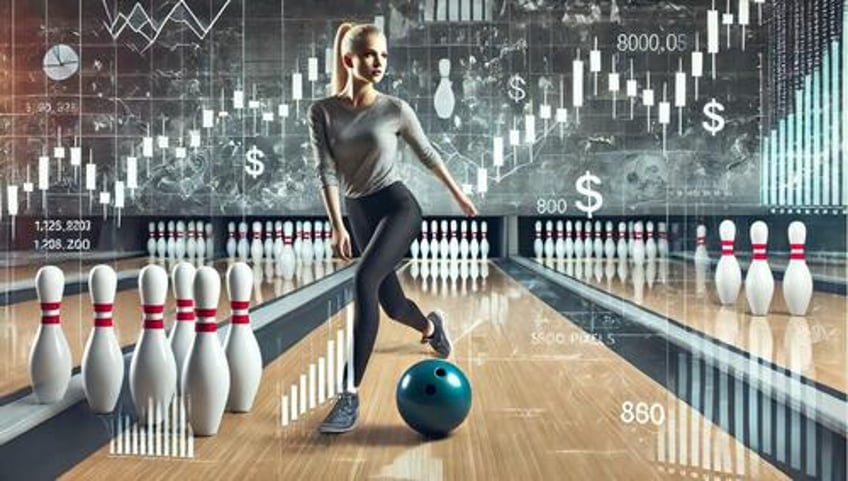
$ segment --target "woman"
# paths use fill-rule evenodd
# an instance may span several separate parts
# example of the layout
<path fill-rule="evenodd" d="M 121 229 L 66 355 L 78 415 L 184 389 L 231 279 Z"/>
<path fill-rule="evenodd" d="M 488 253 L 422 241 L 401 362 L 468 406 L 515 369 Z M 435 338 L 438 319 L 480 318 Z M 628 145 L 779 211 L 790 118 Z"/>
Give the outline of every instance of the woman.
<path fill-rule="evenodd" d="M 311 104 L 308 115 L 311 142 L 322 190 L 324 204 L 333 226 L 333 247 L 340 257 L 347 260 L 352 256 L 351 238 L 343 223 L 340 207 L 339 190 L 345 195 L 353 238 L 362 255 L 355 274 L 355 312 L 354 316 L 353 391 L 340 393 L 332 410 L 320 427 L 321 433 L 338 433 L 350 431 L 355 427 L 359 409 L 358 389 L 375 342 L 379 319 L 379 304 L 391 318 L 422 332 L 422 343 L 429 343 L 441 357 L 449 357 L 451 344 L 444 325 L 444 315 L 437 311 L 425 316 L 414 302 L 405 296 L 394 270 L 420 231 L 421 209 L 413 195 L 401 181 L 395 165 L 399 135 L 409 144 L 421 162 L 444 183 L 466 215 L 476 215 L 476 208 L 455 182 L 425 135 L 414 112 L 404 100 L 378 92 L 374 87 L 384 76 L 388 58 L 385 35 L 374 25 L 345 23 L 338 28 L 335 41 L 335 64 L 330 96 Z"/>

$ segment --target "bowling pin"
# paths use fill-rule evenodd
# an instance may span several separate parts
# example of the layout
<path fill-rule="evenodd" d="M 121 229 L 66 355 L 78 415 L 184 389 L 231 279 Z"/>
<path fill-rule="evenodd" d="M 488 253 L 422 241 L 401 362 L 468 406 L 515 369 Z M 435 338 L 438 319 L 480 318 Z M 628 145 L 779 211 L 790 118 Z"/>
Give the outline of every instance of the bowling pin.
<path fill-rule="evenodd" d="M 664 258 L 668 256 L 669 250 L 667 227 L 665 222 L 658 222 L 658 229 L 657 252 L 660 258 Z"/>
<path fill-rule="evenodd" d="M 303 225 L 302 221 L 296 221 L 293 242 L 293 247 L 295 255 L 296 262 L 300 263 L 302 259 L 303 230 Z"/>
<path fill-rule="evenodd" d="M 156 253 L 156 246 L 157 242 L 156 237 L 156 226 L 154 222 L 149 222 L 148 227 L 148 238 L 146 247 L 150 258 L 155 257 Z"/>
<path fill-rule="evenodd" d="M 85 396 L 93 412 L 104 415 L 113 411 L 120 395 L 124 376 L 124 359 L 113 326 L 112 315 L 117 283 L 116 272 L 108 265 L 98 265 L 91 269 L 88 282 L 90 295 L 94 313 L 94 326 L 85 346 L 81 366 Z"/>
<path fill-rule="evenodd" d="M 478 237 L 478 229 L 476 220 L 472 220 L 470 226 L 470 234 L 471 238 L 469 244 L 469 252 L 471 260 L 476 260 L 479 254 L 480 245 Z"/>
<path fill-rule="evenodd" d="M 466 220 L 462 220 L 460 224 L 460 235 L 459 250 L 460 258 L 464 260 L 468 258 L 469 249 L 468 230 L 468 224 Z"/>
<path fill-rule="evenodd" d="M 564 234 L 563 230 L 564 228 L 562 220 L 557 220 L 556 225 L 556 239 L 554 245 L 554 250 L 557 260 L 561 260 L 564 258 L 565 252 Z"/>
<path fill-rule="evenodd" d="M 177 376 L 176 385 L 179 392 L 182 385 L 182 372 L 188 355 L 195 339 L 195 319 L 193 291 L 193 284 L 196 273 L 195 267 L 190 262 L 180 262 L 172 268 L 173 291 L 177 309 L 175 322 L 169 336 L 169 343 L 174 356 Z"/>
<path fill-rule="evenodd" d="M 291 221 L 286 221 L 283 226 L 283 248 L 279 262 L 280 266 L 281 274 L 284 280 L 289 281 L 293 279 L 297 262 L 294 246 L 293 232 L 293 225 Z"/>
<path fill-rule="evenodd" d="M 734 244 L 736 232 L 735 224 L 731 220 L 727 219 L 722 221 L 719 227 L 719 233 L 721 240 L 722 253 L 715 270 L 715 285 L 720 302 L 724 305 L 731 305 L 735 303 L 741 286 L 742 279 L 740 266 L 734 254 Z"/>
<path fill-rule="evenodd" d="M 458 259 L 459 253 L 459 242 L 457 236 L 457 220 L 450 220 L 449 243 L 449 247 L 450 259 L 454 261 Z"/>
<path fill-rule="evenodd" d="M 544 254 L 547 259 L 552 259 L 554 252 L 554 241 L 553 222 L 549 220 L 550 221 L 546 221 L 545 228 Z"/>
<path fill-rule="evenodd" d="M 184 221 L 181 220 L 176 223 L 176 237 L 175 248 L 176 260 L 181 260 L 185 257 L 186 253 L 186 225 Z"/>
<path fill-rule="evenodd" d="M 324 251 L 325 251 L 324 244 L 322 224 L 319 220 L 314 223 L 313 253 L 313 257 L 315 261 L 320 263 L 323 259 Z"/>
<path fill-rule="evenodd" d="M 39 403 L 49 404 L 60 401 L 66 393 L 71 376 L 72 363 L 70 349 L 61 326 L 60 310 L 65 280 L 62 270 L 55 266 L 45 266 L 40 268 L 35 277 L 36 291 L 42 313 L 41 320 L 29 357 L 29 372 L 34 395 Z"/>
<path fill-rule="evenodd" d="M 325 251 L 324 258 L 328 260 L 332 259 L 333 255 L 332 240 L 332 229 L 330 221 L 324 221 L 323 224 L 324 237 L 324 241 Z"/>
<path fill-rule="evenodd" d="M 632 255 L 633 245 L 635 241 L 634 222 L 633 220 L 627 222 L 628 241 L 627 250 L 628 248 L 627 254 L 632 260 Z"/>
<path fill-rule="evenodd" d="M 157 254 L 159 258 L 165 258 L 166 254 L 167 242 L 165 238 L 165 223 L 161 220 L 157 225 L 158 230 L 157 237 Z"/>
<path fill-rule="evenodd" d="M 196 250 L 196 257 L 199 259 L 204 259 L 206 256 L 206 249 L 205 230 L 203 221 L 196 221 L 195 226 Z"/>
<path fill-rule="evenodd" d="M 227 256 L 231 259 L 235 258 L 236 254 L 236 244 L 237 242 L 235 238 L 235 222 L 228 222 L 228 236 L 226 246 Z"/>
<path fill-rule="evenodd" d="M 208 258 L 213 259 L 215 258 L 214 247 L 214 243 L 213 228 L 211 222 L 205 224 L 205 240 L 206 250 L 205 254 Z"/>
<path fill-rule="evenodd" d="M 746 274 L 745 285 L 746 296 L 751 313 L 756 316 L 765 316 L 768 312 L 774 289 L 774 280 L 767 259 L 768 226 L 762 221 L 755 221 L 750 228 L 750 234 L 752 249 L 752 261 Z"/>
<path fill-rule="evenodd" d="M 442 259 L 447 259 L 451 256 L 450 247 L 448 225 L 449 225 L 447 220 L 442 220 L 440 224 L 441 234 L 441 240 L 439 249 L 442 254 Z"/>
<path fill-rule="evenodd" d="M 263 244 L 263 255 L 265 259 L 272 259 L 273 255 L 273 247 L 274 243 L 273 236 L 273 223 L 270 221 L 266 221 L 265 226 L 265 230 L 264 234 L 265 236 Z"/>
<path fill-rule="evenodd" d="M 198 269 L 195 276 L 193 289 L 196 308 L 196 338 L 185 364 L 182 376 L 182 390 L 187 402 L 187 419 L 196 435 L 209 436 L 217 433 L 229 395 L 230 385 L 230 374 L 226 356 L 218 336 L 216 317 L 220 293 L 220 276 L 214 268 L 205 266 Z"/>
<path fill-rule="evenodd" d="M 262 226 L 261 222 L 255 221 L 252 224 L 250 252 L 252 262 L 256 265 L 261 262 L 263 253 L 262 234 Z"/>
<path fill-rule="evenodd" d="M 314 257 L 313 253 L 312 232 L 312 223 L 309 221 L 304 221 L 303 223 L 301 251 L 301 258 L 304 263 L 309 264 L 313 262 Z"/>
<path fill-rule="evenodd" d="M 604 255 L 604 243 L 602 239 L 602 225 L 600 221 L 596 221 L 594 227 L 594 241 L 593 250 L 595 257 L 601 259 Z"/>
<path fill-rule="evenodd" d="M 439 258 L 440 244 L 438 237 L 438 223 L 435 219 L 431 221 L 430 238 L 430 249 L 433 261 Z"/>
<path fill-rule="evenodd" d="M 783 294 L 789 313 L 794 316 L 806 316 L 813 290 L 813 284 L 810 271 L 806 263 L 805 258 L 806 226 L 800 221 L 793 221 L 788 228 L 788 233 L 790 248 L 790 259 L 783 277 Z"/>
<path fill-rule="evenodd" d="M 238 225 L 238 237 L 236 246 L 236 250 L 238 257 L 241 261 L 247 261 L 249 252 L 249 244 L 247 239 L 248 229 L 248 225 L 245 221 L 241 221 Z"/>
<path fill-rule="evenodd" d="M 542 228 L 542 221 L 536 221 L 534 227 L 535 236 L 534 239 L 534 255 L 536 259 L 541 259 L 543 254 Z"/>
<path fill-rule="evenodd" d="M 411 257 L 413 260 L 417 260 L 419 256 L 419 251 L 420 247 L 418 238 L 416 237 L 412 242 L 410 246 L 410 253 Z"/>
<path fill-rule="evenodd" d="M 225 350 L 230 376 L 230 388 L 227 409 L 232 412 L 249 412 L 252 408 L 262 375 L 262 356 L 250 322 L 249 309 L 251 292 L 253 291 L 253 276 L 249 267 L 244 262 L 231 265 L 227 272 L 227 290 L 231 308 L 231 323 L 225 343 Z"/>
<path fill-rule="evenodd" d="M 173 220 L 167 222 L 167 229 L 166 250 L 167 258 L 173 260 L 175 257 L 175 224 Z"/>
<path fill-rule="evenodd" d="M 452 88 L 452 84 L 449 78 L 451 63 L 449 59 L 443 58 L 439 60 L 438 67 L 439 73 L 441 78 L 434 95 L 434 107 L 438 117 L 442 119 L 449 119 L 453 114 L 455 103 L 455 97 Z"/>
<path fill-rule="evenodd" d="M 274 239 L 272 256 L 275 262 L 279 263 L 284 246 L 283 235 L 283 222 L 278 220 L 274 224 Z"/>
<path fill-rule="evenodd" d="M 153 412 L 148 413 L 148 405 L 152 401 L 154 412 L 158 409 L 165 413 L 169 406 L 176 390 L 176 366 L 174 356 L 165 336 L 163 315 L 168 286 L 168 275 L 164 268 L 157 265 L 148 265 L 139 272 L 138 284 L 143 313 L 144 326 L 134 350 L 130 365 L 130 377 L 129 385 L 132 399 L 141 424 L 145 424 L 148 415 L 152 416 Z"/>
<path fill-rule="evenodd" d="M 694 255 L 694 259 L 696 263 L 707 263 L 709 260 L 709 258 L 706 247 L 706 228 L 703 224 L 699 224 L 696 229 L 696 247 Z"/>
<path fill-rule="evenodd" d="M 645 250 L 646 258 L 649 260 L 655 260 L 657 253 L 657 247 L 656 242 L 654 238 L 654 224 L 652 221 L 648 221 L 645 226 L 646 230 Z"/>
<path fill-rule="evenodd" d="M 428 236 L 428 224 L 426 220 L 422 220 L 421 225 L 421 240 L 419 246 L 421 257 L 422 260 L 426 260 L 430 252 L 430 246 Z"/>
<path fill-rule="evenodd" d="M 197 251 L 196 250 L 197 245 L 195 237 L 195 221 L 189 221 L 187 225 L 187 230 L 186 253 L 188 260 L 194 259 Z"/>
<path fill-rule="evenodd" d="M 480 252 L 482 260 L 487 260 L 489 253 L 490 249 L 490 245 L 487 237 L 488 231 L 487 221 L 482 221 L 481 226 L 481 237 Z M 486 263 L 485 272 L 488 273 L 488 267 Z"/>
<path fill-rule="evenodd" d="M 618 236 L 616 248 L 617 252 L 617 257 L 620 259 L 627 259 L 629 250 L 628 247 L 628 242 L 626 232 L 626 224 L 623 222 L 619 222 L 617 232 Z"/>
<path fill-rule="evenodd" d="M 606 236 L 604 244 L 604 254 L 607 259 L 614 259 L 616 252 L 616 245 L 613 239 L 614 235 L 613 227 L 613 223 L 611 221 L 607 221 L 605 225 L 605 230 Z"/>
<path fill-rule="evenodd" d="M 640 264 L 644 262 L 645 258 L 645 246 L 643 238 L 643 225 L 641 221 L 634 222 L 634 235 L 632 253 L 632 259 L 634 263 Z"/>
<path fill-rule="evenodd" d="M 592 258 L 594 251 L 594 246 L 592 236 L 592 224 L 590 221 L 586 221 L 583 227 L 584 231 L 583 240 L 583 247 L 585 258 Z"/>
<path fill-rule="evenodd" d="M 575 221 L 574 228 L 575 235 L 574 246 L 574 256 L 579 259 L 584 257 L 584 252 L 583 227 L 582 221 L 577 220 L 579 221 Z"/>
<path fill-rule="evenodd" d="M 565 256 L 568 260 L 574 256 L 574 247 L 575 243 L 573 237 L 573 225 L 571 220 L 567 220 L 565 224 L 565 233 L 564 250 Z"/>

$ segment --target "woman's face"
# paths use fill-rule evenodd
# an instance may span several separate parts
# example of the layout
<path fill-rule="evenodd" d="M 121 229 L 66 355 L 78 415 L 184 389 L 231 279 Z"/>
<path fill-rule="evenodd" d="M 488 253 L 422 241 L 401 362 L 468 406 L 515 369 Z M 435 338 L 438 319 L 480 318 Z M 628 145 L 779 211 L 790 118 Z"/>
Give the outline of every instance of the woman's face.
<path fill-rule="evenodd" d="M 363 82 L 378 83 L 384 76 L 387 66 L 388 57 L 386 40 L 384 35 L 374 33 L 367 36 L 362 46 L 361 51 L 348 54 L 349 62 L 348 66 L 351 70 L 353 76 Z"/>

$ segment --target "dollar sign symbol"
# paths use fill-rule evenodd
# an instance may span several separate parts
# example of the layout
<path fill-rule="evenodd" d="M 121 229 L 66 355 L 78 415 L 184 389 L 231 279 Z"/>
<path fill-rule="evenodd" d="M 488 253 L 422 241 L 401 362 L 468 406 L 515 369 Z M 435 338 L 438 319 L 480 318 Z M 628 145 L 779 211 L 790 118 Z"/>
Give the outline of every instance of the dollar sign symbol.
<path fill-rule="evenodd" d="M 264 153 L 254 145 L 246 154 L 246 159 L 245 170 L 248 175 L 255 179 L 264 172 L 265 168 L 264 163 L 261 159 L 265 157 Z"/>
<path fill-rule="evenodd" d="M 526 92 L 522 87 L 527 83 L 522 77 L 516 74 L 510 78 L 509 85 L 510 89 L 508 95 L 514 102 L 518 103 L 523 100 L 526 96 Z"/>
<path fill-rule="evenodd" d="M 587 214 L 588 218 L 591 219 L 594 212 L 601 208 L 603 204 L 603 198 L 601 194 L 593 189 L 592 184 L 601 184 L 601 180 L 596 176 L 587 171 L 586 173 L 578 178 L 575 184 L 578 192 L 582 195 L 588 196 L 588 203 L 584 204 L 581 200 L 576 201 L 575 205 L 580 210 Z"/>
<path fill-rule="evenodd" d="M 718 113 L 725 110 L 724 106 L 713 98 L 709 103 L 705 104 L 703 111 L 706 116 L 711 120 L 711 122 L 703 121 L 702 124 L 704 128 L 714 136 L 725 127 L 725 120 L 723 116 Z"/>

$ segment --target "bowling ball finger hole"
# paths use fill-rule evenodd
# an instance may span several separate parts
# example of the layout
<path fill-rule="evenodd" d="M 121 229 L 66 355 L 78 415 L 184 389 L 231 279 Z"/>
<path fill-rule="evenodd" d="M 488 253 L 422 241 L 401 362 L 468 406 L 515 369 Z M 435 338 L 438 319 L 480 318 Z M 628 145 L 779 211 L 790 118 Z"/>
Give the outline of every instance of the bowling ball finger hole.
<path fill-rule="evenodd" d="M 425 392 L 426 394 L 431 396 L 436 394 L 437 390 L 436 386 L 432 384 L 427 384 L 425 387 Z"/>
<path fill-rule="evenodd" d="M 438 377 L 443 377 L 447 374 L 445 369 L 440 367 L 435 370 L 435 375 Z"/>

